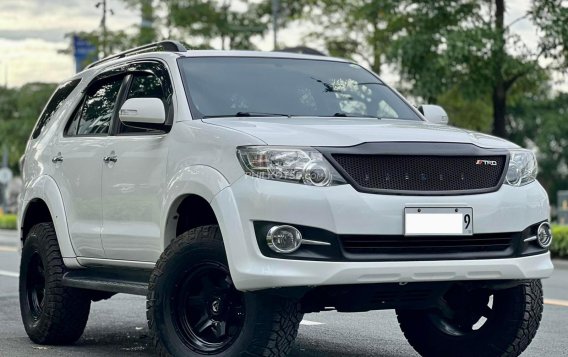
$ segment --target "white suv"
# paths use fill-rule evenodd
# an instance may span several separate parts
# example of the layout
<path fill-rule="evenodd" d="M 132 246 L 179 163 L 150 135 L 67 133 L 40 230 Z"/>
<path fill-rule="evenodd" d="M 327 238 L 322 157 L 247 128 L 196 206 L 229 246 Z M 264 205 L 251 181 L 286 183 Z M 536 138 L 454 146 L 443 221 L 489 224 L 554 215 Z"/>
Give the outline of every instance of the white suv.
<path fill-rule="evenodd" d="M 159 356 L 284 356 L 289 353 L 303 315 L 332 308 L 343 313 L 395 308 L 402 329 L 409 342 L 422 356 L 519 356 L 536 334 L 543 308 L 541 279 L 551 275 L 549 205 L 546 193 L 536 180 L 537 166 L 534 154 L 502 139 L 445 125 L 448 116 L 437 106 L 414 107 L 371 72 L 354 63 L 340 59 L 287 53 L 188 51 L 179 43 L 167 41 L 138 48 L 99 61 L 60 86 L 48 103 L 30 139 L 22 163 L 25 187 L 19 203 L 22 249 L 20 299 L 23 322 L 30 339 L 41 344 L 71 344 L 80 337 L 87 322 L 91 301 L 106 299 L 116 293 L 147 294 L 147 319 Z"/>

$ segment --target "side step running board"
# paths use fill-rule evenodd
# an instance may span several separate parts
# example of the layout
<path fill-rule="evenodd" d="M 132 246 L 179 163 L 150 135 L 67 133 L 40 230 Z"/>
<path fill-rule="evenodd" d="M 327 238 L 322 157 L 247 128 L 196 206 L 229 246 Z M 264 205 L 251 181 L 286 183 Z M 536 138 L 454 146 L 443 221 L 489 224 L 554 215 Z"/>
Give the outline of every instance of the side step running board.
<path fill-rule="evenodd" d="M 74 270 L 70 271 L 64 274 L 62 282 L 64 286 L 76 288 L 117 293 L 122 293 L 146 296 L 148 291 L 148 282 L 151 271 L 130 271 L 126 270 L 118 271 L 115 267 L 114 269 L 104 268 L 86 268 L 88 269 Z"/>

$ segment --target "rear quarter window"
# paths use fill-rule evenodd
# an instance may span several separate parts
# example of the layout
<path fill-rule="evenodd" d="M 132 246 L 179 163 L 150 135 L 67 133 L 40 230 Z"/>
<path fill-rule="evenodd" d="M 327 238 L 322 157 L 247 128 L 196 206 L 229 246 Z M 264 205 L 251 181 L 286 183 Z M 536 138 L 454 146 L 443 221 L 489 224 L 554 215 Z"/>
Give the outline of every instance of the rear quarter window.
<path fill-rule="evenodd" d="M 80 79 L 76 79 L 64 83 L 57 88 L 40 116 L 32 134 L 32 139 L 36 139 L 38 137 L 60 107 L 81 81 Z"/>

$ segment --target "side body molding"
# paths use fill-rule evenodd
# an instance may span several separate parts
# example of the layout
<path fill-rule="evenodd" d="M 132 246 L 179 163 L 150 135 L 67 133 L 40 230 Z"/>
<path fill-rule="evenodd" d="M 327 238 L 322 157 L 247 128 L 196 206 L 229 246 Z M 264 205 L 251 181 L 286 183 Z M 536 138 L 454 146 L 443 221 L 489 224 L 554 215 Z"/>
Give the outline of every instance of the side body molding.
<path fill-rule="evenodd" d="M 193 165 L 181 169 L 172 176 L 167 186 L 162 220 L 162 237 L 164 237 L 163 249 L 169 241 L 175 237 L 177 224 L 177 217 L 176 210 L 185 197 L 192 195 L 199 196 L 210 203 L 218 193 L 230 185 L 227 179 L 218 171 L 210 166 L 202 165 Z"/>
<path fill-rule="evenodd" d="M 67 222 L 64 205 L 60 191 L 56 183 L 53 178 L 47 175 L 43 175 L 30 182 L 25 190 L 25 195 L 22 201 L 22 207 L 19 218 L 20 228 L 20 238 L 23 240 L 21 228 L 25 216 L 31 202 L 37 199 L 44 201 L 49 209 L 53 222 L 57 236 L 62 256 L 66 263 L 73 260 L 76 256 L 70 237 Z"/>

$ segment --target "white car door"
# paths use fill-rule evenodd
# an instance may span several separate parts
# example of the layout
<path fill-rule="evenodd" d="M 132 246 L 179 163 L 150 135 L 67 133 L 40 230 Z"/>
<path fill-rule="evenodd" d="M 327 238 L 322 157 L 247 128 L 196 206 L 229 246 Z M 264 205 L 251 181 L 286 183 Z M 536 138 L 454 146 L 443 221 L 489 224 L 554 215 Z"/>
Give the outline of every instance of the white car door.
<path fill-rule="evenodd" d="M 103 165 L 102 183 L 103 223 L 102 239 L 106 257 L 110 259 L 140 261 L 156 261 L 161 253 L 162 242 L 160 224 L 162 213 L 162 206 L 166 188 L 166 168 L 168 152 L 168 126 L 164 126 L 163 130 L 152 130 L 129 127 L 120 122 L 117 118 L 113 126 L 113 134 L 109 138 L 106 155 L 114 159 Z M 123 101 L 132 98 L 160 98 L 164 104 L 167 113 L 171 111 L 172 89 L 167 71 L 162 65 L 156 62 L 143 62 L 132 65 L 129 69 L 129 75 L 126 81 L 127 85 Z M 167 116 L 172 120 L 171 112 Z"/>
<path fill-rule="evenodd" d="M 107 139 L 115 107 L 124 76 L 118 75 L 97 80 L 90 84 L 81 103 L 67 124 L 63 134 L 54 145 L 52 162 L 55 167 L 54 176 L 63 197 L 69 230 L 76 254 L 81 257 L 104 258 L 104 253 L 101 239 L 102 217 L 101 185 L 103 158 L 106 151 Z"/>

